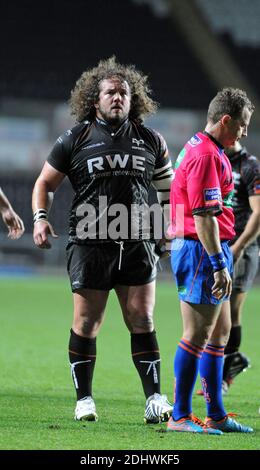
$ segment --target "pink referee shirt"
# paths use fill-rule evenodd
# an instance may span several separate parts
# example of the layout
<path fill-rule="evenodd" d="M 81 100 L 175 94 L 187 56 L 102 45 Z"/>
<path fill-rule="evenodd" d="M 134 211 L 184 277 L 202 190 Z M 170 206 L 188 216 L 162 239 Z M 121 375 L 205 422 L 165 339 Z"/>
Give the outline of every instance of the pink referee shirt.
<path fill-rule="evenodd" d="M 232 196 L 234 188 L 231 165 L 223 150 L 223 147 L 215 141 L 215 139 L 206 134 L 199 132 L 190 139 L 180 153 L 175 164 L 175 173 L 171 188 L 170 200 L 172 213 L 172 219 L 169 234 L 172 237 L 188 237 L 198 240 L 193 215 L 198 215 L 210 211 L 217 217 L 220 235 L 220 240 L 229 240 L 233 238 L 235 234 L 234 227 L 234 217 L 232 207 Z"/>

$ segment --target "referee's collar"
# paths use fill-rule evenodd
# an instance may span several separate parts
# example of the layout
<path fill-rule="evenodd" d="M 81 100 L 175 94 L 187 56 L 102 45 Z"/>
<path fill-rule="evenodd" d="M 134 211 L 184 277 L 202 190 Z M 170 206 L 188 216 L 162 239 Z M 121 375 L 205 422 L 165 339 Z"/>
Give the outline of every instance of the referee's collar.
<path fill-rule="evenodd" d="M 220 150 L 220 151 L 224 151 L 224 146 L 217 141 L 213 136 L 206 131 L 204 129 L 203 134 L 210 138 Z"/>

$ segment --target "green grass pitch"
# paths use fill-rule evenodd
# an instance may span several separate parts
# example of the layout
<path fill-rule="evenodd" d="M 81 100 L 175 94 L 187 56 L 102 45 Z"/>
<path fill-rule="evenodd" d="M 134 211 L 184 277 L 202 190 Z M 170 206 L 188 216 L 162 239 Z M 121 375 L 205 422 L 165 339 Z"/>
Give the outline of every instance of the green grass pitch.
<path fill-rule="evenodd" d="M 72 315 L 72 298 L 67 280 L 62 278 L 35 279 L 1 280 L 1 333 L 0 350 L 1 372 L 0 403 L 1 408 L 0 449 L 36 449 L 123 450 L 242 449 L 259 449 L 260 435 L 259 395 L 260 355 L 259 334 L 260 326 L 259 291 L 256 286 L 249 294 L 244 310 L 242 351 L 251 358 L 252 368 L 238 377 L 225 400 L 227 411 L 238 413 L 240 421 L 254 427 L 255 433 L 251 435 L 228 434 L 223 436 L 212 436 L 157 432 L 165 429 L 165 425 L 143 425 L 144 399 L 140 381 L 131 359 L 129 334 L 123 322 L 115 294 L 111 292 L 104 324 L 97 341 L 98 355 L 94 380 L 94 395 L 100 420 L 96 423 L 83 423 L 73 421 L 75 398 L 67 357 L 67 346 Z M 162 392 L 172 399 L 173 382 L 172 361 L 176 346 L 181 334 L 181 326 L 178 302 L 174 284 L 160 283 L 157 287 L 157 300 L 155 312 L 155 320 L 162 358 Z M 194 414 L 204 419 L 205 409 L 202 397 L 194 396 Z"/>

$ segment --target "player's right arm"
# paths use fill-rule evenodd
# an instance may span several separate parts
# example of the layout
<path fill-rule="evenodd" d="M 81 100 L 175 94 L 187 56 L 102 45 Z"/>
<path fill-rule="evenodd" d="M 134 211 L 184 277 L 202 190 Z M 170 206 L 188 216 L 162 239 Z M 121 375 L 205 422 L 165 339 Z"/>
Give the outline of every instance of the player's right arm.
<path fill-rule="evenodd" d="M 51 244 L 48 239 L 49 234 L 56 239 L 57 237 L 52 226 L 48 220 L 48 212 L 52 204 L 53 194 L 63 180 L 66 175 L 52 167 L 48 162 L 46 162 L 34 186 L 32 198 L 32 208 L 35 220 L 33 233 L 34 243 L 40 248 L 51 248 Z"/>

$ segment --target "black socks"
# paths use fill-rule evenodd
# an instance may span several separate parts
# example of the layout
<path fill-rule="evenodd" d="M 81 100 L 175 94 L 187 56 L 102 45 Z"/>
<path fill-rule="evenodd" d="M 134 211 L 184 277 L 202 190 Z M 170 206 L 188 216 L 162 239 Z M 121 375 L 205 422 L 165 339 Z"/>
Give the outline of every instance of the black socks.
<path fill-rule="evenodd" d="M 146 398 L 155 393 L 160 393 L 160 358 L 159 349 L 156 337 L 156 332 L 154 331 L 150 333 L 140 333 L 142 334 L 131 333 L 131 349 L 133 361 L 138 372 L 142 382 L 143 388 Z"/>
<path fill-rule="evenodd" d="M 69 358 L 71 367 L 71 371 L 74 384 L 76 391 L 77 397 L 77 401 L 87 396 L 92 396 L 92 381 L 96 358 L 96 338 L 87 338 L 77 335 L 71 328 L 71 332 L 69 344 Z"/>

